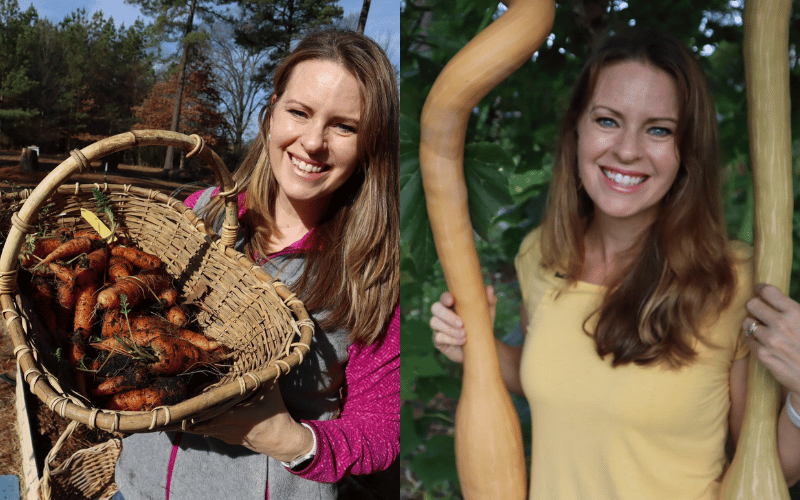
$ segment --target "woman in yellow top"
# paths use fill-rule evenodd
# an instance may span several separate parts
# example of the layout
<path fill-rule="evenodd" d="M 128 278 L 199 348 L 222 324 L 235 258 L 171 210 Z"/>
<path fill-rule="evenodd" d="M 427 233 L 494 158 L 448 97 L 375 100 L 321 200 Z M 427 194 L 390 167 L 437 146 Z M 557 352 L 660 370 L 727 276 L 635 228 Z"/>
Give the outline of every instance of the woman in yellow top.
<path fill-rule="evenodd" d="M 523 241 L 516 263 L 523 298 L 521 320 L 526 338 L 522 348 L 497 343 L 504 381 L 511 392 L 526 395 L 532 410 L 532 450 L 531 499 L 717 499 L 726 460 L 724 448 L 728 431 L 737 439 L 745 408 L 748 354 L 755 353 L 786 389 L 778 425 L 779 457 L 789 484 L 800 479 L 800 418 L 793 412 L 800 404 L 800 306 L 772 286 L 752 285 L 752 251 L 746 244 L 727 240 L 719 193 L 717 128 L 713 99 L 700 66 L 682 43 L 659 31 L 638 29 L 609 38 L 588 60 L 577 81 L 562 125 L 544 222 Z M 450 359 L 460 363 L 465 334 L 448 292 L 432 308 L 433 344 Z M 497 302 L 491 289 L 486 289 L 491 305 Z"/>

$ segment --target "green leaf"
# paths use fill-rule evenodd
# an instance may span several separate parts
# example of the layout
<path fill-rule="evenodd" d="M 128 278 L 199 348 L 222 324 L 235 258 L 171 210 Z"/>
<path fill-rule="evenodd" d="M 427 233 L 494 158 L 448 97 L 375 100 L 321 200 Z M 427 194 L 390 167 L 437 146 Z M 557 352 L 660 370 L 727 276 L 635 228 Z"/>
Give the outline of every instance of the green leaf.
<path fill-rule="evenodd" d="M 413 378 L 428 377 L 446 375 L 446 372 L 439 361 L 435 357 L 433 353 L 433 347 L 430 352 L 426 354 L 421 354 L 401 356 L 401 378 Z"/>
<path fill-rule="evenodd" d="M 551 171 L 541 170 L 533 170 L 518 174 L 513 174 L 509 180 L 509 186 L 511 195 L 516 203 L 531 197 L 547 187 L 552 176 Z"/>
<path fill-rule="evenodd" d="M 455 464 L 454 438 L 452 436 L 440 435 L 435 435 L 425 445 L 427 452 L 414 456 L 411 461 L 411 465 L 420 480 L 427 485 L 432 485 L 441 481 L 457 481 L 457 470 Z"/>
<path fill-rule="evenodd" d="M 409 455 L 418 449 L 422 442 L 422 436 L 417 432 L 417 428 L 413 414 L 413 408 L 409 405 L 404 405 L 400 411 L 400 428 L 402 438 L 400 442 L 400 457 L 402 458 Z"/>
<path fill-rule="evenodd" d="M 430 352 L 433 348 L 431 339 L 432 331 L 428 323 L 420 319 L 406 319 L 401 322 L 401 327 L 403 334 L 403 339 L 401 345 L 401 356 L 412 355 L 418 353 Z"/>
<path fill-rule="evenodd" d="M 401 240 L 409 249 L 412 257 L 419 267 L 429 267 L 437 258 L 432 233 L 429 222 L 425 200 L 419 161 L 419 125 L 401 114 L 400 161 L 400 192 Z"/>
<path fill-rule="evenodd" d="M 468 196 L 468 202 L 470 215 L 474 229 L 484 240 L 488 240 L 489 229 L 501 210 L 512 205 L 513 201 L 509 193 L 508 177 L 513 169 L 513 160 L 498 144 L 490 143 L 469 144 L 465 148 L 464 173 Z"/>

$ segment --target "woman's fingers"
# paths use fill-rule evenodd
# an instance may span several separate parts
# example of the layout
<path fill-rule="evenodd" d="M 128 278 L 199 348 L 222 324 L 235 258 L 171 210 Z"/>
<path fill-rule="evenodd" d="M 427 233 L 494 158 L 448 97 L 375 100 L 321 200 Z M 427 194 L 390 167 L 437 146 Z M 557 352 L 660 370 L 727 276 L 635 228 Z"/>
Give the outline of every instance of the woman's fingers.
<path fill-rule="evenodd" d="M 433 304 L 431 308 L 432 315 L 431 326 L 434 330 L 443 330 L 443 328 L 437 328 L 434 324 L 434 320 L 438 320 L 435 324 L 439 326 L 446 325 L 447 329 L 452 330 L 463 328 L 463 322 L 453 309 L 444 302 L 440 301 Z M 441 297 L 444 298 L 444 293 Z"/>

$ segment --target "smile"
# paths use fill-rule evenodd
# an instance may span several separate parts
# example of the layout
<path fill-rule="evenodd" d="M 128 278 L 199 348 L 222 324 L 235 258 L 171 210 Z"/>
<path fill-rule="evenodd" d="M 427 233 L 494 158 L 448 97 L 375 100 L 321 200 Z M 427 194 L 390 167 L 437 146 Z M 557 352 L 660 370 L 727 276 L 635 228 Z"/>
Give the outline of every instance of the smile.
<path fill-rule="evenodd" d="M 647 180 L 648 176 L 644 175 L 637 175 L 625 174 L 605 168 L 601 168 L 602 172 L 607 179 L 612 181 L 617 184 L 626 187 L 632 187 L 637 186 Z"/>
<path fill-rule="evenodd" d="M 309 163 L 294 156 L 290 154 L 290 158 L 293 165 L 303 171 L 309 173 L 319 173 L 326 169 L 325 165 Z"/>

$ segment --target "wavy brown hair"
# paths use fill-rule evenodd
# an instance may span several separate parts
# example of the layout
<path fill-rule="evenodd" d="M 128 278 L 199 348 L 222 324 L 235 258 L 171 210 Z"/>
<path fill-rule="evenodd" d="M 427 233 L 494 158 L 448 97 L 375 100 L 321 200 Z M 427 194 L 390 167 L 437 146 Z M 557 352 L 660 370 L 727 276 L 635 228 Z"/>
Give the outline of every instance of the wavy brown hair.
<path fill-rule="evenodd" d="M 246 211 L 241 221 L 248 236 L 247 249 L 252 256 L 267 256 L 269 235 L 278 231 L 274 218 L 278 185 L 264 149 L 274 104 L 284 93 L 293 70 L 300 62 L 311 60 L 327 60 L 339 64 L 356 78 L 359 86 L 362 104 L 358 130 L 359 165 L 349 179 L 335 192 L 319 226 L 315 228 L 304 255 L 306 266 L 302 277 L 292 286 L 309 311 L 325 310 L 329 313 L 320 322 L 323 329 L 348 328 L 351 342 L 371 344 L 382 340 L 399 300 L 399 93 L 392 66 L 383 50 L 368 37 L 352 31 L 324 30 L 305 37 L 276 69 L 273 78 L 273 99 L 259 113 L 260 131 L 253 145 L 234 175 L 234 180 L 251 195 L 246 196 Z M 206 217 L 213 221 L 221 212 L 221 200 L 215 199 Z"/>
<path fill-rule="evenodd" d="M 570 103 L 563 120 L 542 231 L 543 267 L 565 272 L 567 284 L 578 281 L 584 265 L 585 252 L 584 237 L 593 217 L 593 203 L 579 182 L 577 168 L 577 123 L 591 101 L 600 72 L 610 64 L 626 61 L 637 61 L 666 72 L 676 84 L 679 114 L 675 135 L 681 164 L 676 179 L 661 202 L 658 217 L 638 242 L 638 255 L 609 286 L 601 305 L 595 313 L 598 321 L 593 336 L 600 357 L 611 355 L 613 366 L 635 363 L 641 365 L 664 363 L 675 368 L 685 365 L 695 359 L 694 339 L 703 340 L 699 329 L 731 303 L 736 284 L 732 258 L 730 254 L 720 197 L 717 125 L 713 98 L 702 69 L 684 44 L 671 36 L 653 29 L 634 29 L 606 39 L 587 61 L 574 87 Z"/>

